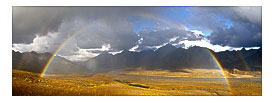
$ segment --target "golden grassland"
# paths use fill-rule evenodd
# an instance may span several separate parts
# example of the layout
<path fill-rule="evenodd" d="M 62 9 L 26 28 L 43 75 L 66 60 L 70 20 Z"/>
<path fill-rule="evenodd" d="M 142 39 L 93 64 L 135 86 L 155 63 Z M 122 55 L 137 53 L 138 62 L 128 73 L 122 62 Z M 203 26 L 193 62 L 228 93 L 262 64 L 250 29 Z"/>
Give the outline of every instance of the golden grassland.
<path fill-rule="evenodd" d="M 156 70 L 145 70 L 141 68 L 139 68 L 135 70 L 125 71 L 121 72 L 120 74 L 140 75 L 149 76 L 153 76 L 170 77 L 190 77 L 207 78 L 222 78 L 224 77 L 219 69 L 184 69 L 179 69 L 175 71 L 167 70 L 158 69 Z M 227 76 L 227 78 L 261 78 L 261 73 L 259 72 L 251 72 L 245 71 L 248 73 L 244 74 L 235 74 L 228 72 L 230 71 L 225 71 L 225 73 Z M 243 72 L 245 72 L 244 70 Z"/>
<path fill-rule="evenodd" d="M 236 95 L 253 95 L 257 96 L 262 95 L 262 87 L 261 78 L 236 78 L 229 79 L 231 86 L 231 91 L 228 87 L 223 79 L 218 76 L 216 77 L 206 78 L 206 76 L 202 76 L 205 78 L 195 77 L 177 77 L 179 72 L 171 72 L 170 77 L 168 71 L 151 71 L 151 73 L 156 75 L 145 74 L 149 71 L 143 70 L 138 70 L 138 76 L 137 71 L 133 71 L 121 72 L 118 74 L 114 73 L 96 74 L 91 75 L 85 74 L 58 75 L 47 75 L 41 79 L 38 74 L 36 74 L 29 72 L 17 70 L 12 70 L 12 95 L 15 96 L 216 96 L 223 95 L 221 96 Z M 196 75 L 190 71 L 185 73 L 191 73 L 193 75 Z M 257 79 L 257 81 L 253 80 Z"/>

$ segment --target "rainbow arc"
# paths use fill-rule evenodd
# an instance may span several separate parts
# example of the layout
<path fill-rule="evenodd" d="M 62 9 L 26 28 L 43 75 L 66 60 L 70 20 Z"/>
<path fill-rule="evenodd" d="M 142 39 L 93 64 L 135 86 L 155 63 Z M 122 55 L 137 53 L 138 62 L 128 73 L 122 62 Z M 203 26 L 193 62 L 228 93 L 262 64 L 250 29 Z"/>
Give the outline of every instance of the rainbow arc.
<path fill-rule="evenodd" d="M 43 77 L 47 71 L 49 67 L 53 61 L 56 56 L 60 51 L 66 44 L 66 43 L 72 39 L 74 37 L 81 32 L 90 25 L 88 24 L 84 26 L 77 30 L 73 33 L 65 40 L 64 40 L 58 48 L 52 55 L 47 63 L 43 69 L 42 73 L 41 73 L 40 77 Z"/>
<path fill-rule="evenodd" d="M 207 50 L 213 59 L 213 60 L 217 66 L 220 70 L 228 87 L 228 88 L 231 93 L 231 88 L 230 84 L 228 80 L 228 76 L 226 74 L 224 69 L 221 64 L 218 60 L 214 54 L 211 50 L 207 49 Z"/>

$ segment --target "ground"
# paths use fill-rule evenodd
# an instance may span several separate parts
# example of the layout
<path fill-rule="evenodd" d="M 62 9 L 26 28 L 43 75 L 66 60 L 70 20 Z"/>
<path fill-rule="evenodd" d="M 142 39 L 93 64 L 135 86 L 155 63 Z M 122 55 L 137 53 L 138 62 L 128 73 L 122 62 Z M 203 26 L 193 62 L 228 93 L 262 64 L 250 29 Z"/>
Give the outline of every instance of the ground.
<path fill-rule="evenodd" d="M 262 83 L 261 76 L 259 76 L 259 73 L 253 73 L 244 75 L 240 74 L 233 74 L 226 72 L 229 78 L 228 79 L 230 86 L 228 86 L 224 79 L 219 70 L 193 69 L 186 69 L 179 71 L 157 70 L 140 70 L 117 72 L 112 72 L 101 74 L 81 74 L 59 75 L 51 75 L 47 74 L 42 78 L 37 74 L 29 72 L 17 70 L 12 70 L 12 95 L 17 96 L 38 96 L 36 95 L 43 96 L 72 96 L 70 95 L 77 96 L 228 96 L 232 95 L 251 96 L 249 95 L 258 96 L 262 96 Z"/>

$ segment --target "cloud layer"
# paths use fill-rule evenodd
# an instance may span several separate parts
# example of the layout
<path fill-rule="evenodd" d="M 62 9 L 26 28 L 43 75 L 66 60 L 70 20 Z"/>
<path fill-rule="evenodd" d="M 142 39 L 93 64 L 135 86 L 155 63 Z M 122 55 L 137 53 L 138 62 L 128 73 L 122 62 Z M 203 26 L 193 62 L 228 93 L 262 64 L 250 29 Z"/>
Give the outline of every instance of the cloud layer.
<path fill-rule="evenodd" d="M 23 52 L 29 51 L 46 52 L 55 52 L 58 47 L 69 37 L 74 34 L 76 34 L 61 50 L 58 55 L 60 55 L 74 61 L 83 60 L 96 56 L 103 52 L 118 53 L 124 50 L 139 51 L 147 49 L 156 49 L 168 43 L 170 43 L 178 47 L 186 47 L 192 43 L 199 44 L 206 41 L 212 46 L 221 47 L 220 50 L 230 49 L 232 47 L 261 47 L 262 40 L 261 7 L 13 7 L 13 34 L 12 39 L 13 45 L 13 49 Z"/>
<path fill-rule="evenodd" d="M 262 18 L 261 11 L 261 7 L 194 7 L 187 10 L 193 14 L 189 16 L 186 21 L 188 21 L 185 23 L 189 25 L 193 28 L 200 28 L 201 30 L 205 30 L 211 32 L 211 34 L 209 38 L 212 44 L 227 45 L 236 47 L 249 46 L 249 47 L 256 46 L 261 46 L 262 40 L 261 41 L 262 35 L 262 26 L 261 22 Z"/>

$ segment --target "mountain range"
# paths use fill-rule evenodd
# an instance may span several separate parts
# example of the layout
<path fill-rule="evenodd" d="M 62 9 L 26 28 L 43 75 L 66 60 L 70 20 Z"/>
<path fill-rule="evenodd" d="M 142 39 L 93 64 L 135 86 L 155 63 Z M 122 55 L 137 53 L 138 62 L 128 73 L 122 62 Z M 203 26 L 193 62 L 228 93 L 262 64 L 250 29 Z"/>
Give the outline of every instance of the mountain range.
<path fill-rule="evenodd" d="M 154 69 L 163 69 L 168 70 L 175 71 L 180 68 L 217 68 L 217 67 L 207 48 L 195 46 L 187 49 L 181 48 L 177 48 L 170 44 L 168 44 L 154 51 L 152 50 L 146 50 L 139 52 L 132 52 L 127 50 L 123 50 L 123 52 L 114 55 L 107 53 L 103 53 L 97 56 L 86 61 L 82 62 L 75 63 L 58 56 L 56 56 L 47 73 L 63 73 L 94 72 L 106 72 L 112 70 L 130 69 L 140 68 L 153 70 Z M 229 70 L 236 68 L 240 70 L 247 70 L 258 71 L 262 69 L 262 48 L 258 49 L 254 49 L 246 50 L 244 49 L 236 51 L 230 51 L 216 52 L 209 50 L 215 55 L 217 59 L 223 67 Z M 28 52 L 22 53 L 13 51 L 13 69 L 17 69 L 40 73 L 44 67 L 51 56 L 50 52 L 41 54 L 34 52 Z"/>
<path fill-rule="evenodd" d="M 23 53 L 12 51 L 12 68 L 14 69 L 28 71 L 36 73 L 41 73 L 49 60 L 51 58 L 52 54 L 48 53 L 43 53 L 39 54 L 39 53 L 33 51 L 31 52 L 25 52 Z M 47 70 L 47 73 L 61 74 L 76 73 L 80 73 L 87 72 L 87 69 L 81 66 L 62 57 L 58 56 L 56 56 L 54 60 L 52 62 L 50 66 L 50 69 Z"/>

